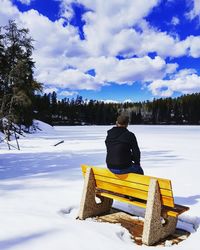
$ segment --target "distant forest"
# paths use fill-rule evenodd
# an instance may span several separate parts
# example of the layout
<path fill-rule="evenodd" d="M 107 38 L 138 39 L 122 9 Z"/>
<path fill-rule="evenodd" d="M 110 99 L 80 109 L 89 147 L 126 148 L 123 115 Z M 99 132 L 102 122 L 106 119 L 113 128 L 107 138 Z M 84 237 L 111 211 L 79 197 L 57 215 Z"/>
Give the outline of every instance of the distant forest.
<path fill-rule="evenodd" d="M 130 124 L 183 124 L 196 125 L 200 124 L 200 93 L 190 94 L 175 98 L 165 98 L 155 99 L 152 101 L 119 103 L 106 103 L 102 101 L 92 100 L 85 100 L 80 96 L 78 96 L 74 99 L 65 98 L 61 100 L 57 99 L 57 95 L 54 93 L 34 96 L 34 118 L 38 119 L 53 125 L 105 125 L 114 124 L 118 115 L 123 113 L 129 116 Z"/>

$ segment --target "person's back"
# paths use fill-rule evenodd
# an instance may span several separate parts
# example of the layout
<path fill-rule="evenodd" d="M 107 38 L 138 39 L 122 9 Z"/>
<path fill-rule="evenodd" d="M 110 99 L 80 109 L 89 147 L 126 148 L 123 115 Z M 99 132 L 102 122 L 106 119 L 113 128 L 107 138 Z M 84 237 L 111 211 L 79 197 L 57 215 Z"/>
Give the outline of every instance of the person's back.
<path fill-rule="evenodd" d="M 117 119 L 116 126 L 109 130 L 105 141 L 107 150 L 106 160 L 107 166 L 113 173 L 120 174 L 132 172 L 134 173 L 143 174 L 143 170 L 140 166 L 140 150 L 138 146 L 137 140 L 134 134 L 127 129 L 128 123 L 128 117 L 126 116 L 119 116 Z"/>

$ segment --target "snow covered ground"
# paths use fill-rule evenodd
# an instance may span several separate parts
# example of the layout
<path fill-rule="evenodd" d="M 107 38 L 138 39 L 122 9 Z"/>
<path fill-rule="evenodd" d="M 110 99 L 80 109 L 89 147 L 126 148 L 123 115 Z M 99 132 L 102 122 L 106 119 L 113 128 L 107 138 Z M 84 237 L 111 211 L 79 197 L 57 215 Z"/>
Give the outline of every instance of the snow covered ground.
<path fill-rule="evenodd" d="M 0 143 L 0 250 L 84 250 L 118 250 L 146 249 L 146 246 L 138 246 L 132 241 L 128 231 L 117 224 L 98 223 L 90 219 L 83 221 L 76 220 L 82 191 L 83 183 L 80 167 L 81 163 L 105 167 L 105 141 L 106 131 L 112 126 L 89 126 L 57 127 L 53 128 L 40 123 L 39 126 L 44 130 L 34 134 L 29 134 L 19 140 L 21 151 L 14 149 L 9 151 L 5 143 Z M 198 250 L 200 241 L 200 180 L 200 126 L 129 126 L 129 130 L 136 134 L 142 154 L 142 165 L 146 175 L 151 175 L 171 179 L 176 203 L 189 206 L 190 210 L 179 217 L 178 227 L 189 230 L 191 234 L 189 238 L 178 245 L 172 245 L 173 250 Z M 142 211 L 125 204 L 115 203 L 115 207 L 119 207 L 142 216 Z M 63 139 L 65 143 L 53 146 Z M 160 250 L 164 247 L 155 247 Z"/>

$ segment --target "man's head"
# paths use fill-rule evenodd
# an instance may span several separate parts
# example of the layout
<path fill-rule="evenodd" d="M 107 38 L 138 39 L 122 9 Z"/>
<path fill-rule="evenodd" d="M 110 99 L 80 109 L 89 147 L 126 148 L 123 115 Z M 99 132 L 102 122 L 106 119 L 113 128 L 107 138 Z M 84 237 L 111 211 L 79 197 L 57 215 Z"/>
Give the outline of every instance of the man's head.
<path fill-rule="evenodd" d="M 118 116 L 116 123 L 117 127 L 127 127 L 129 122 L 129 117 L 124 115 L 119 115 L 121 116 Z"/>

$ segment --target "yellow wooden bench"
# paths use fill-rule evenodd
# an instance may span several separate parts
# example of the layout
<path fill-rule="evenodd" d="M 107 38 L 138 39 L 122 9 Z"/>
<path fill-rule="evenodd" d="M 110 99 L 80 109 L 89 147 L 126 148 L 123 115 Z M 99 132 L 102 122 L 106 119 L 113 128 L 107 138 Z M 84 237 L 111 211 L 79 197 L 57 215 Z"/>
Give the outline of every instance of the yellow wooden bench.
<path fill-rule="evenodd" d="M 82 170 L 85 180 L 81 203 L 78 218 L 83 219 L 103 214 L 109 212 L 112 205 L 113 200 L 116 200 L 138 206 L 146 209 L 145 213 L 144 226 L 142 238 L 142 242 L 147 245 L 152 245 L 171 234 L 175 232 L 178 216 L 189 209 L 188 207 L 180 205 L 174 203 L 171 181 L 167 179 L 135 174 L 132 173 L 119 175 L 111 173 L 108 169 L 105 168 L 91 167 L 82 164 Z M 101 202 L 96 202 L 95 197 L 100 198 Z"/>

